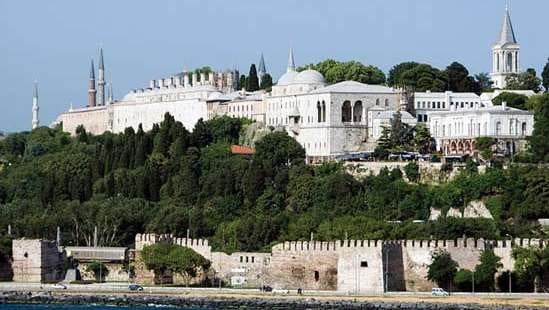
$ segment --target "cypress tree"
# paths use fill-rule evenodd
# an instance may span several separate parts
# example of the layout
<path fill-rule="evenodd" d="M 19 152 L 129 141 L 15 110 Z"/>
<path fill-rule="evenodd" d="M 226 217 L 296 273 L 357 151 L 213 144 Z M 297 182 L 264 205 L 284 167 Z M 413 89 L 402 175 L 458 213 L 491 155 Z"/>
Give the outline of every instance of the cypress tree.
<path fill-rule="evenodd" d="M 245 88 L 249 91 L 255 91 L 259 90 L 259 81 L 255 64 L 252 64 L 250 68 L 249 74 L 247 82 L 247 88 Z"/>
<path fill-rule="evenodd" d="M 267 73 L 262 77 L 261 82 L 261 89 L 265 90 L 270 91 L 273 85 L 273 83 L 272 76 L 269 74 Z"/>

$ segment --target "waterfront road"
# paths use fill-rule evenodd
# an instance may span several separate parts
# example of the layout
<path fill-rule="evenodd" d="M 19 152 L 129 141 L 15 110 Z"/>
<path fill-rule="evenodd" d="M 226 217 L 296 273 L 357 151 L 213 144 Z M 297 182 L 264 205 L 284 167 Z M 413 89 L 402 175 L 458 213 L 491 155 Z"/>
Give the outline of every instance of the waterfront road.
<path fill-rule="evenodd" d="M 78 295 L 134 295 L 169 296 L 192 297 L 250 299 L 264 298 L 291 299 L 305 299 L 342 301 L 346 300 L 360 302 L 438 303 L 502 305 L 526 305 L 540 307 L 549 307 L 549 293 L 453 293 L 448 297 L 440 297 L 432 296 L 430 292 L 391 292 L 382 294 L 368 293 L 357 294 L 344 292 L 328 291 L 304 291 L 302 295 L 298 295 L 296 290 L 278 290 L 274 292 L 261 292 L 257 289 L 217 288 L 193 288 L 161 286 L 144 287 L 144 291 L 130 291 L 127 283 L 76 284 L 66 284 L 67 289 L 55 288 L 53 284 L 28 283 L 0 282 L 0 292 L 30 292 L 37 294 L 48 292 L 55 294 Z"/>

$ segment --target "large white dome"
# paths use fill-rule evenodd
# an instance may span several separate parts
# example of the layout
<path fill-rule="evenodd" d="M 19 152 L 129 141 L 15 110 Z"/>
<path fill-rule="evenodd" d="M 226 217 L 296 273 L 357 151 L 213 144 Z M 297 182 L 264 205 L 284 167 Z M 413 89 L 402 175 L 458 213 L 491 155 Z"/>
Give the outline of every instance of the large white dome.
<path fill-rule="evenodd" d="M 308 69 L 301 72 L 295 77 L 294 82 L 294 83 L 305 84 L 325 84 L 325 80 L 323 75 L 317 71 L 315 70 Z"/>
<path fill-rule="evenodd" d="M 279 78 L 279 79 L 277 83 L 278 86 L 288 85 L 294 82 L 294 80 L 298 74 L 297 72 L 293 71 L 289 71 L 285 73 Z"/>

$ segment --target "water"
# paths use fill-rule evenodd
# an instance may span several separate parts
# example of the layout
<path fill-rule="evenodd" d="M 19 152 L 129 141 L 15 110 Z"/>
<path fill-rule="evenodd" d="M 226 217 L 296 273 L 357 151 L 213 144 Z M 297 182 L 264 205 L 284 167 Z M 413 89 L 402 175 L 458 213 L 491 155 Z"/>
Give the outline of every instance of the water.
<path fill-rule="evenodd" d="M 161 309 L 178 310 L 203 310 L 207 308 L 186 308 L 167 306 L 116 306 L 94 305 L 72 305 L 50 304 L 0 304 L 0 310 L 67 310 L 157 310 Z M 208 310 L 214 310 L 213 308 Z"/>

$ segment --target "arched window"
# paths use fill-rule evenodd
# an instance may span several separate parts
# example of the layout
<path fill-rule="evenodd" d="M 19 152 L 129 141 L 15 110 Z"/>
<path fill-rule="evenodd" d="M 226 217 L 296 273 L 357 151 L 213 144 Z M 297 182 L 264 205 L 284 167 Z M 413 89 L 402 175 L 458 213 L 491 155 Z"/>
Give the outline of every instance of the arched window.
<path fill-rule="evenodd" d="M 388 107 L 389 105 L 389 100 L 387 99 L 386 98 L 384 104 L 385 102 L 385 107 Z"/>
<path fill-rule="evenodd" d="M 507 72 L 512 72 L 513 70 L 513 60 L 512 53 L 508 53 L 507 56 Z"/>
<path fill-rule="evenodd" d="M 320 102 L 317 102 L 317 122 L 322 122 L 322 112 Z"/>
<path fill-rule="evenodd" d="M 325 101 L 322 101 L 322 121 L 325 122 L 326 122 L 326 106 Z"/>
<path fill-rule="evenodd" d="M 501 123 L 499 120 L 497 123 L 496 121 L 496 126 L 495 130 L 496 130 L 495 134 L 498 135 L 502 134 L 501 133 Z"/>
<path fill-rule="evenodd" d="M 351 110 L 351 105 L 350 101 L 344 101 L 342 107 L 341 112 L 342 118 L 342 122 L 350 122 L 352 121 L 351 116 L 352 115 Z"/>
<path fill-rule="evenodd" d="M 380 99 L 378 99 L 380 98 L 376 99 L 376 104 L 375 102 L 376 106 L 378 106 L 380 105 Z"/>
<path fill-rule="evenodd" d="M 521 127 L 521 132 L 522 136 L 526 136 L 527 132 L 527 126 L 526 122 L 522 122 Z"/>
<path fill-rule="evenodd" d="M 360 101 L 356 101 L 353 108 L 353 122 L 361 122 L 362 120 L 362 113 L 363 109 L 362 102 Z"/>

